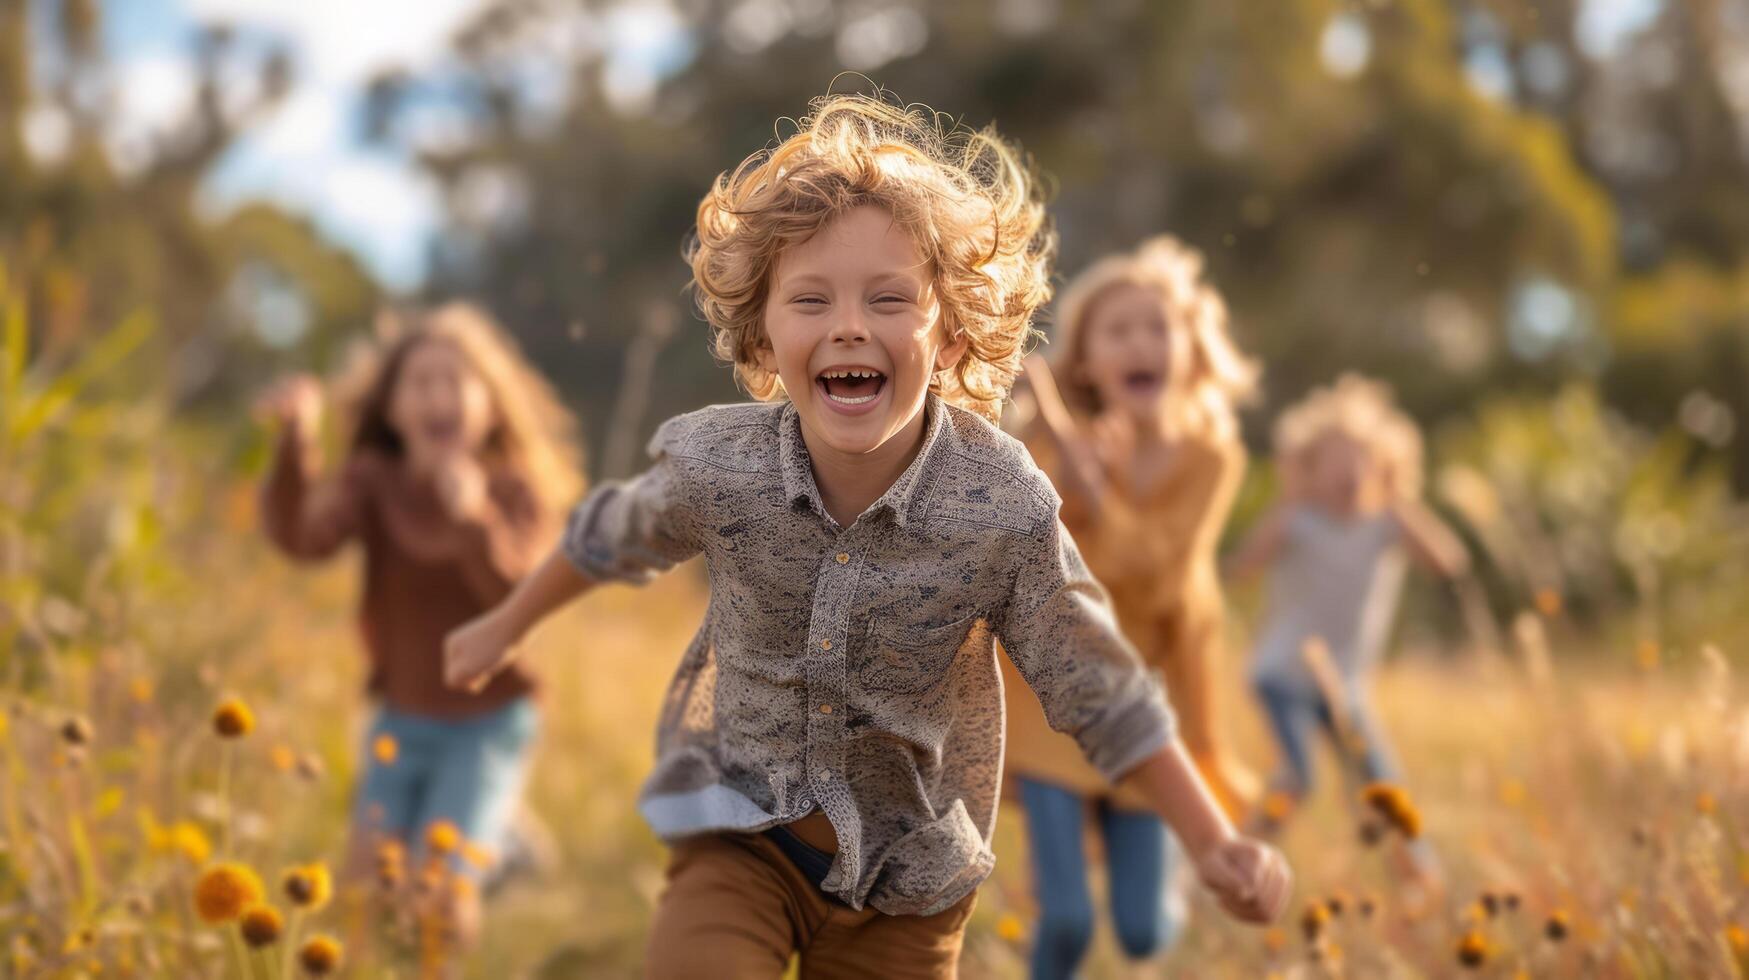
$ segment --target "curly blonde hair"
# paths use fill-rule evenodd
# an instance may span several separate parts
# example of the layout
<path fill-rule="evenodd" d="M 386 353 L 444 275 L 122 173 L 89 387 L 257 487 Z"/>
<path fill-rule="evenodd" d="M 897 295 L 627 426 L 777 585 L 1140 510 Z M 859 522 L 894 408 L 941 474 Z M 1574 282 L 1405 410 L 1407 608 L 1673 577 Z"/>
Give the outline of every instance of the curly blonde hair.
<path fill-rule="evenodd" d="M 1086 357 L 1086 326 L 1099 302 L 1118 286 L 1137 286 L 1157 292 L 1164 307 L 1168 328 L 1187 331 L 1191 361 L 1184 390 L 1171 394 L 1192 430 L 1222 438 L 1237 437 L 1234 404 L 1247 398 L 1256 390 L 1260 371 L 1255 362 L 1241 354 L 1231 336 L 1228 310 L 1219 293 L 1204 278 L 1203 254 L 1170 235 L 1160 235 L 1142 242 L 1134 251 L 1104 257 L 1078 275 L 1065 290 L 1059 302 L 1053 360 L 1064 400 L 1072 410 L 1091 415 L 1103 410 L 1096 390 L 1081 369 Z"/>
<path fill-rule="evenodd" d="M 814 100 L 795 132 L 719 176 L 699 205 L 695 233 L 687 248 L 698 309 L 711 326 L 713 353 L 734 367 L 738 380 L 756 399 L 767 400 L 784 395 L 779 378 L 759 364 L 759 353 L 769 346 L 762 326 L 772 271 L 783 250 L 806 241 L 828 222 L 857 207 L 874 205 L 892 214 L 932 265 L 947 339 L 968 341 L 967 353 L 951 371 L 937 373 L 930 387 L 945 399 L 995 420 L 1016 375 L 1035 311 L 1048 300 L 1055 237 L 1047 225 L 1040 182 L 1028 159 L 991 129 L 974 131 L 927 109 L 887 103 L 877 95 L 830 95 Z"/>
<path fill-rule="evenodd" d="M 1306 454 L 1325 436 L 1341 435 L 1368 449 L 1383 468 L 1387 484 L 1395 494 L 1405 498 L 1419 497 L 1422 488 L 1424 448 L 1422 434 L 1413 419 L 1396 406 L 1391 388 L 1382 382 L 1351 373 L 1342 375 L 1334 384 L 1316 389 L 1283 413 L 1274 427 L 1273 440 L 1279 467 L 1290 468 L 1304 467 Z"/>
<path fill-rule="evenodd" d="M 426 311 L 384 311 L 377 320 L 378 343 L 356 347 L 341 383 L 342 411 L 351 424 L 350 446 L 353 451 L 372 450 L 397 458 L 404 452 L 402 439 L 389 420 L 389 407 L 401 372 L 410 354 L 424 343 L 448 343 L 458 350 L 487 386 L 496 417 L 482 449 L 483 463 L 516 472 L 527 479 L 549 517 L 564 513 L 582 491 L 580 442 L 575 421 L 546 379 L 525 360 L 512 339 L 486 313 L 469 303 L 451 302 Z"/>

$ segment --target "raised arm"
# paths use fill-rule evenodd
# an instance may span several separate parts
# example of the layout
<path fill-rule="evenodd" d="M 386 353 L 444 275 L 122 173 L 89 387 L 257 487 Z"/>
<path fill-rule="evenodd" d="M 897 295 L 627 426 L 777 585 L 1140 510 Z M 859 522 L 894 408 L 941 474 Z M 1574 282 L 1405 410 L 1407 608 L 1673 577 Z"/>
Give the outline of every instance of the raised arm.
<path fill-rule="evenodd" d="M 1393 506 L 1392 513 L 1404 542 L 1413 560 L 1423 568 L 1448 579 L 1459 579 L 1468 572 L 1470 564 L 1468 553 L 1455 533 L 1429 509 L 1418 501 L 1406 498 Z"/>
<path fill-rule="evenodd" d="M 1280 555 L 1286 544 L 1292 509 L 1292 505 L 1285 501 L 1275 505 L 1251 531 L 1226 563 L 1226 575 L 1237 582 L 1255 577 L 1269 567 Z"/>
<path fill-rule="evenodd" d="M 1058 465 L 1048 467 L 1068 507 L 1092 508 L 1105 498 L 1106 479 L 1098 461 L 1088 446 L 1087 441 L 1063 400 L 1048 361 L 1034 353 L 1025 359 L 1023 376 L 1031 390 L 1037 406 L 1036 425 L 1043 434 L 1045 443 Z"/>
<path fill-rule="evenodd" d="M 269 540 L 290 557 L 311 562 L 331 556 L 342 544 L 359 533 L 368 488 L 367 467 L 362 459 L 349 460 L 333 478 L 318 483 L 319 454 L 314 442 L 322 408 L 320 384 L 312 377 L 299 375 L 279 382 L 258 402 L 257 413 L 278 424 L 279 433 L 273 459 L 261 493 L 262 524 Z"/>

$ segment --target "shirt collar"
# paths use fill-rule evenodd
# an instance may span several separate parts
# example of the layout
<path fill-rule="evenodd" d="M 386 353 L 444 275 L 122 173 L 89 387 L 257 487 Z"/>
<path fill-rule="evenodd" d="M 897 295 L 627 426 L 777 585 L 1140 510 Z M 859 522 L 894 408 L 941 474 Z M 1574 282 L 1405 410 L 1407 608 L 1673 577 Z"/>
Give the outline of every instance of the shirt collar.
<path fill-rule="evenodd" d="M 923 443 L 914 459 L 891 486 L 869 509 L 869 514 L 884 509 L 891 511 L 898 526 L 905 526 L 913 517 L 922 514 L 937 468 L 950 452 L 953 432 L 947 405 L 932 391 L 926 399 Z M 826 517 L 801 429 L 799 413 L 791 402 L 784 406 L 779 425 L 779 450 L 782 479 L 786 499 L 793 507 L 805 506 Z"/>

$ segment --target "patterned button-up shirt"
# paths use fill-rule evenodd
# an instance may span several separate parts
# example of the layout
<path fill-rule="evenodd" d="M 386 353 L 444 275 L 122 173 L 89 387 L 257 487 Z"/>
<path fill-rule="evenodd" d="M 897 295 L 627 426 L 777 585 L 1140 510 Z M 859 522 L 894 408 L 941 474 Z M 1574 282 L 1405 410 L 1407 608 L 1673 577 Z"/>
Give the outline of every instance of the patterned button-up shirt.
<path fill-rule="evenodd" d="M 665 422 L 652 442 L 653 467 L 631 482 L 601 486 L 576 508 L 566 529 L 563 550 L 582 572 L 599 581 L 640 581 L 702 552 L 711 586 L 708 611 L 668 690 L 657 730 L 657 764 L 640 796 L 640 809 L 655 831 L 667 840 L 712 831 L 756 832 L 823 810 L 840 846 L 823 888 L 849 905 L 895 914 L 934 914 L 967 895 L 990 873 L 1003 748 L 1004 709 L 997 640 L 1038 696 L 1053 727 L 1074 735 L 1094 766 L 1114 781 L 1169 741 L 1173 722 L 1158 684 L 1119 634 L 1106 600 L 1057 517 L 1058 498 L 1021 445 L 982 419 L 930 396 L 923 447 L 897 482 L 847 528 L 824 512 L 795 408 L 787 403 L 720 406 Z"/>

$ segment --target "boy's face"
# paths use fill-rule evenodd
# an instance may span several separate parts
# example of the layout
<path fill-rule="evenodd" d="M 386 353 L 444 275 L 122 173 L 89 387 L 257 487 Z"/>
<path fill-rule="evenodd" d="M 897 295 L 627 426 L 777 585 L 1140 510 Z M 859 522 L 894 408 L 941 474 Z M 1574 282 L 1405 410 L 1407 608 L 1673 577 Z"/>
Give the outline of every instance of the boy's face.
<path fill-rule="evenodd" d="M 1320 437 L 1309 449 L 1306 475 L 1309 492 L 1315 500 L 1334 513 L 1348 515 L 1371 511 L 1383 500 L 1383 471 L 1375 454 L 1369 447 L 1340 432 L 1333 432 Z"/>
<path fill-rule="evenodd" d="M 908 233 L 880 208 L 865 205 L 828 222 L 808 241 L 785 250 L 776 263 L 763 319 L 769 349 L 761 353 L 762 367 L 777 372 L 811 439 L 841 454 L 860 455 L 880 448 L 901 433 L 916 430 L 933 373 L 952 367 L 965 352 L 966 340 L 946 341 L 933 288 L 933 265 L 923 258 Z"/>

